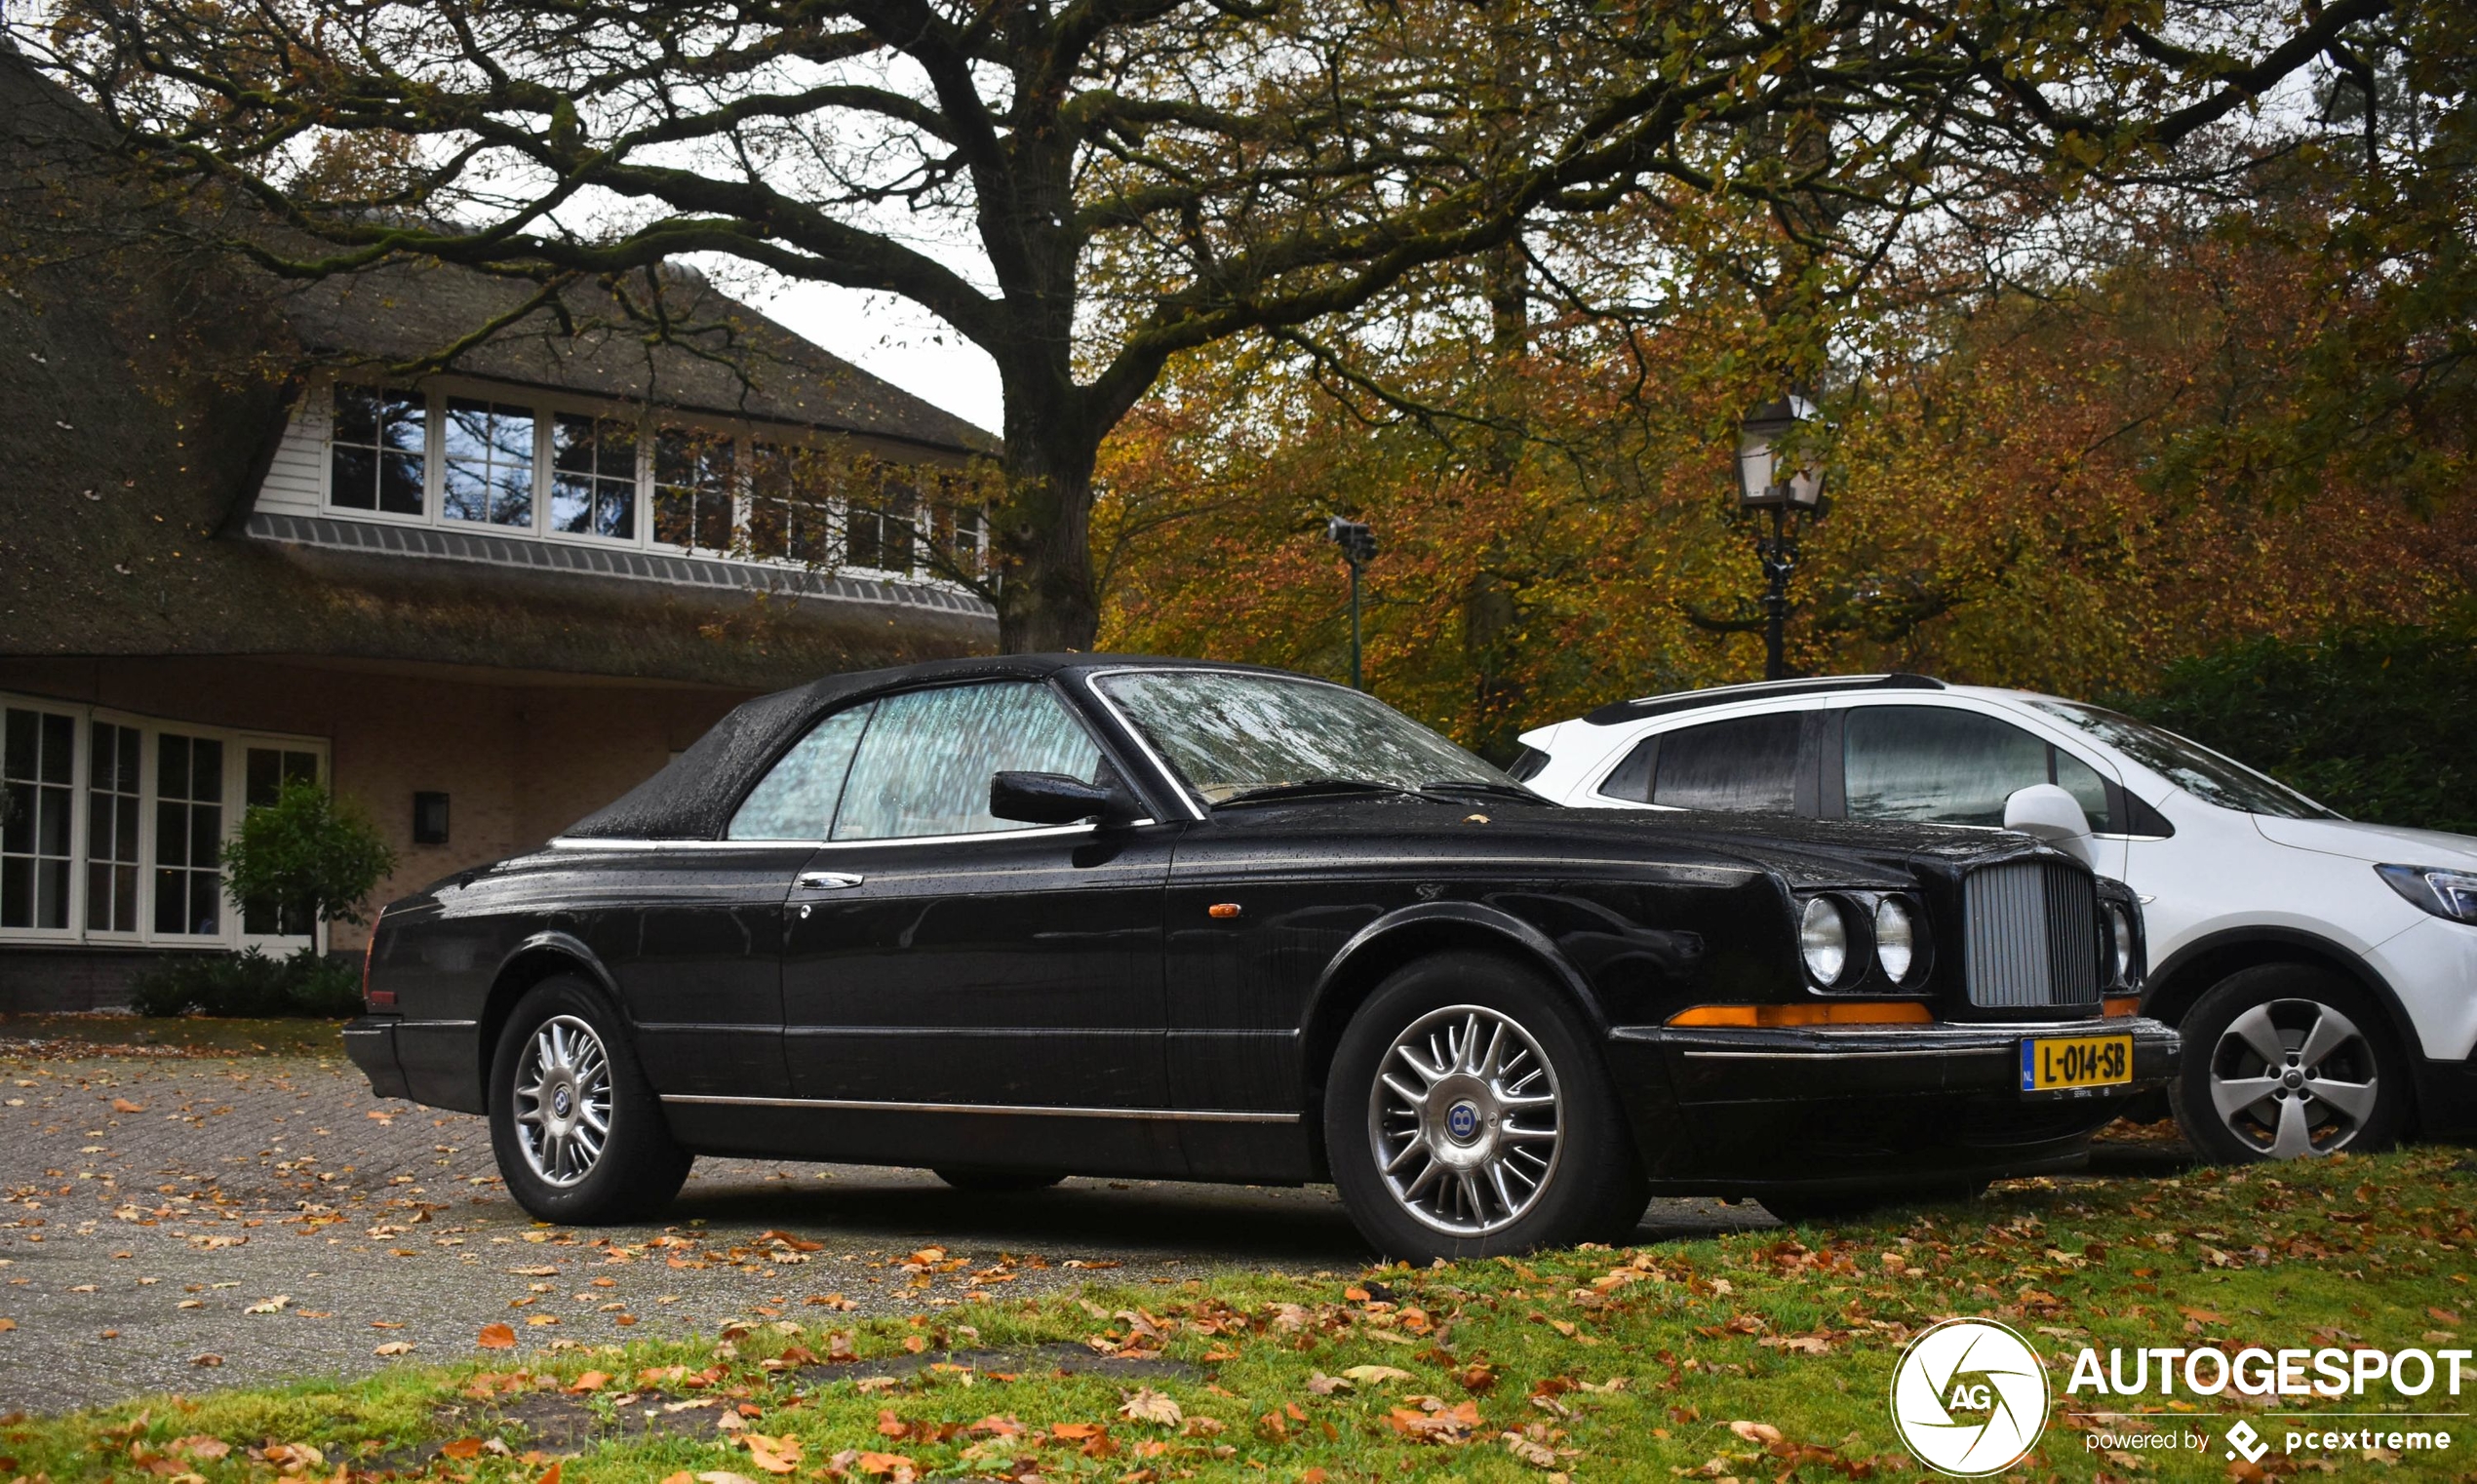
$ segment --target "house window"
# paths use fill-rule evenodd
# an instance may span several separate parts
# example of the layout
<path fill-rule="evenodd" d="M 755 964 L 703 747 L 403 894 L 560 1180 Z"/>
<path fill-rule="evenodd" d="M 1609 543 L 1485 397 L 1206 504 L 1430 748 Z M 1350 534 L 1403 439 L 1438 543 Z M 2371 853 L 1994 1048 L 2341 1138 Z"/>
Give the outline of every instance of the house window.
<path fill-rule="evenodd" d="M 69 927 L 70 824 L 73 801 L 75 718 L 55 713 L 10 708 L 0 718 L 0 926 L 60 930 Z"/>
<path fill-rule="evenodd" d="M 330 504 L 338 507 L 418 517 L 423 513 L 428 421 L 426 399 L 419 393 L 344 384 L 334 387 L 331 454 Z"/>
<path fill-rule="evenodd" d="M 875 499 L 867 504 L 854 504 L 847 515 L 845 560 L 850 566 L 907 573 L 913 566 L 915 493 L 909 484 L 889 478 L 883 483 Z"/>
<path fill-rule="evenodd" d="M 551 529 L 633 541 L 636 533 L 635 510 L 638 473 L 637 430 L 625 422 L 562 412 L 552 422 Z"/>
<path fill-rule="evenodd" d="M 733 540 L 733 449 L 728 437 L 667 427 L 658 433 L 655 452 L 654 541 L 669 545 L 727 552 Z"/>
<path fill-rule="evenodd" d="M 245 749 L 244 783 L 244 807 L 251 810 L 275 803 L 285 786 L 297 782 L 317 783 L 319 774 L 319 757 L 313 752 L 255 746 Z M 308 904 L 257 898 L 242 904 L 243 930 L 246 935 L 306 937 L 314 931 L 314 916 Z"/>
<path fill-rule="evenodd" d="M 955 573 L 967 576 L 978 575 L 982 569 L 986 551 L 986 514 L 977 504 L 965 502 L 974 491 L 967 482 L 943 477 L 938 481 L 939 498 L 932 512 L 931 539 L 948 560 Z"/>
<path fill-rule="evenodd" d="M 534 468 L 534 413 L 528 408 L 465 398 L 449 398 L 443 431 L 442 518 L 521 527 L 532 526 Z"/>
<path fill-rule="evenodd" d="M 828 457 L 813 450 L 759 442 L 751 444 L 749 539 L 751 556 L 790 560 L 817 566 L 833 561 L 833 517 L 830 504 L 832 485 Z"/>
<path fill-rule="evenodd" d="M 86 924 L 89 931 L 131 933 L 138 930 L 138 892 L 142 862 L 139 845 L 142 800 L 142 733 L 137 728 L 99 721 L 91 723 L 88 801 Z"/>
<path fill-rule="evenodd" d="M 166 732 L 158 735 L 158 750 L 153 927 L 158 934 L 215 936 L 221 931 L 221 879 L 218 858 L 222 837 L 223 745 L 219 740 Z"/>

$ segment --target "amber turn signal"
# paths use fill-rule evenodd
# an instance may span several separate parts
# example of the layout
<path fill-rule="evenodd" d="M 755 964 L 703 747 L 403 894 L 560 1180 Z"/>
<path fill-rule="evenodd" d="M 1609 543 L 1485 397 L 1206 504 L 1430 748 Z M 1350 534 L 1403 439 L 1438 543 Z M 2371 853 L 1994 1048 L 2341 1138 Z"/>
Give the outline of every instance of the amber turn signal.
<path fill-rule="evenodd" d="M 2103 1002 L 2103 1013 L 2104 1018 L 2123 1018 L 2138 1015 L 2140 1007 L 2140 996 L 2107 996 Z"/>
<path fill-rule="evenodd" d="M 1218 903 L 1208 906 L 1207 911 L 1209 918 L 1226 919 L 1238 918 L 1241 913 L 1240 905 L 1234 903 Z"/>
<path fill-rule="evenodd" d="M 1690 1008 L 1671 1017 L 1666 1024 L 1674 1027 L 1780 1028 L 1828 1025 L 1930 1024 L 1934 1019 L 1927 1005 L 1914 1002 L 1855 1001 L 1832 1003 L 1800 1003 L 1747 1005 L 1707 1005 Z"/>

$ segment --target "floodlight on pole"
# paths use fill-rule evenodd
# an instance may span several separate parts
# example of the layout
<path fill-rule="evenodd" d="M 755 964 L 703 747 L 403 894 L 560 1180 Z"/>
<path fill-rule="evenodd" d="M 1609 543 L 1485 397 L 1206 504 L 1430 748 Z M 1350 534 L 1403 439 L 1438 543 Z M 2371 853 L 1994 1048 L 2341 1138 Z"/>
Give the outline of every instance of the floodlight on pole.
<path fill-rule="evenodd" d="M 1360 588 L 1362 567 L 1376 555 L 1377 542 L 1368 524 L 1334 516 L 1328 519 L 1327 537 L 1341 549 L 1350 576 L 1349 605 L 1351 640 L 1350 683 L 1354 688 L 1363 689 L 1361 653 Z"/>

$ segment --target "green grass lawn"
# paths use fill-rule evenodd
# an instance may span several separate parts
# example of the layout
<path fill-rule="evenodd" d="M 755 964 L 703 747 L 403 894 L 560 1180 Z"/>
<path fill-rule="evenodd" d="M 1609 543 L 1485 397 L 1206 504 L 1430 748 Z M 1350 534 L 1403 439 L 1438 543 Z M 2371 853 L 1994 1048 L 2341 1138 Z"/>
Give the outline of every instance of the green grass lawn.
<path fill-rule="evenodd" d="M 443 1367 L 405 1365 L 362 1384 L 142 1399 L 101 1411 L 0 1425 L 0 1478 L 329 1478 L 394 1467 L 469 1480 L 679 1480 L 976 1477 L 1141 1484 L 1185 1478 L 1280 1481 L 1727 1479 L 1933 1477 L 1902 1450 L 1888 1418 L 1887 1389 L 1902 1346 L 1918 1330 L 1949 1314 L 2000 1316 L 2045 1355 L 2059 1413 L 2014 1478 L 2257 1478 L 2260 1468 L 2228 1464 L 2219 1435 L 2241 1414 L 2274 1441 L 2295 1423 L 2292 1401 L 2151 1396 L 2147 1421 L 2092 1420 L 2108 1401 L 2061 1395 L 2080 1346 L 2439 1347 L 2465 1343 L 2476 1164 L 2451 1149 L 2162 1178 L 2015 1183 L 1974 1202 L 1634 1250 L 1592 1249 L 1417 1269 L 1089 1287 L 1073 1300 L 1010 1300 L 1005 1267 L 947 1272 L 942 1253 L 917 1255 L 918 1316 L 852 1325 L 829 1307 L 795 1304 L 702 1342 L 545 1350 L 527 1347 L 538 1331 Z M 2477 1477 L 2477 1435 L 2439 1455 L 2271 1454 L 2268 1470 L 2385 1477 Z M 886 1359 L 1022 1349 L 1041 1343 L 1133 1358 L 1121 1375 L 1061 1374 L 1051 1359 L 1005 1372 L 983 1360 L 870 1377 Z M 2094 1428 L 2207 1431 L 2201 1453 L 2093 1449 Z M 2477 1409 L 2477 1377 L 2465 1394 L 2312 1401 L 2322 1411 Z M 576 1441 L 576 1428 L 625 1416 L 640 1435 Z M 2464 1416 L 2438 1425 L 2475 1435 Z"/>

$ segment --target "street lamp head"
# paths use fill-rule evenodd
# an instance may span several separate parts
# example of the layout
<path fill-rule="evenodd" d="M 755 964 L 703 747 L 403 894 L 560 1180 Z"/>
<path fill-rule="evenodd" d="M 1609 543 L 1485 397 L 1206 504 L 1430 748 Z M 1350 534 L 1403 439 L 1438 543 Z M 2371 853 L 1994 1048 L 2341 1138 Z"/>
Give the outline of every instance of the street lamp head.
<path fill-rule="evenodd" d="M 1341 548 L 1346 561 L 1354 567 L 1364 566 L 1376 554 L 1377 544 L 1369 525 L 1335 516 L 1328 519 L 1327 537 Z"/>
<path fill-rule="evenodd" d="M 1817 410 L 1808 399 L 1794 395 L 1756 407 L 1741 423 L 1738 462 L 1741 509 L 1780 509 L 1812 514 L 1819 511 L 1824 495 L 1825 474 L 1820 464 L 1803 462 L 1791 469 L 1782 469 L 1783 444 L 1790 440 L 1798 429 L 1816 420 Z M 1791 457 L 1802 457 L 1801 449 L 1785 450 Z"/>

